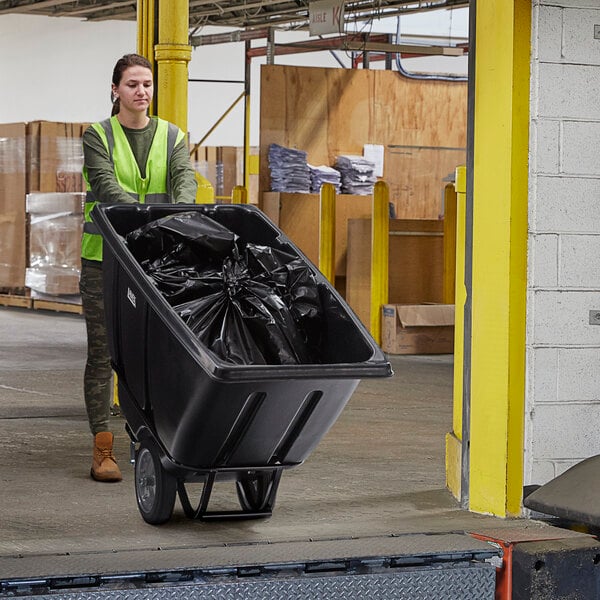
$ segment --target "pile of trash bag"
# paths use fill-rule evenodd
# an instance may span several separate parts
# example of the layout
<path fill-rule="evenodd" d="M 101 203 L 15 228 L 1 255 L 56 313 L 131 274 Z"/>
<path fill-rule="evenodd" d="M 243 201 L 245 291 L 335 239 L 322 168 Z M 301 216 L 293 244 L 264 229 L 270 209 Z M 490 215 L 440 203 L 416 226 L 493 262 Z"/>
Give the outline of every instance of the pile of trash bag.
<path fill-rule="evenodd" d="M 198 210 L 173 214 L 151 222 L 129 233 L 125 238 L 129 250 L 175 311 L 204 345 L 224 361 L 233 364 L 307 364 L 320 363 L 319 352 L 321 345 L 323 311 L 314 274 L 302 259 L 272 247 L 243 241 L 231 230 Z"/>

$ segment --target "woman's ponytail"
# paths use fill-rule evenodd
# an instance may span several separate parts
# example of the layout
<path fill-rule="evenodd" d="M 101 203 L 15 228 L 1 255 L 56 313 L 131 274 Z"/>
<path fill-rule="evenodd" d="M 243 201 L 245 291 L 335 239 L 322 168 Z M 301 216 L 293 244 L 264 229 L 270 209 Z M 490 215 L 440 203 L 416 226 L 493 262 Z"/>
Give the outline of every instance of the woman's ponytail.
<path fill-rule="evenodd" d="M 116 98 L 112 92 L 111 93 L 111 99 L 112 105 L 111 116 L 113 116 L 119 113 L 120 109 L 120 100 L 117 96 Z"/>

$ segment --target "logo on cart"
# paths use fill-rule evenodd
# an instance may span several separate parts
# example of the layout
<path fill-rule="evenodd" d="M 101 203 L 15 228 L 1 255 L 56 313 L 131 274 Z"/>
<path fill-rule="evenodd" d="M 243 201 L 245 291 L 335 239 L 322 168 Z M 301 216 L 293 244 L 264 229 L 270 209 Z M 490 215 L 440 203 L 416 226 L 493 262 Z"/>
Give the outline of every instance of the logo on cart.
<path fill-rule="evenodd" d="M 135 309 L 136 306 L 136 297 L 135 295 L 129 287 L 127 290 L 127 297 L 130 302 Z"/>

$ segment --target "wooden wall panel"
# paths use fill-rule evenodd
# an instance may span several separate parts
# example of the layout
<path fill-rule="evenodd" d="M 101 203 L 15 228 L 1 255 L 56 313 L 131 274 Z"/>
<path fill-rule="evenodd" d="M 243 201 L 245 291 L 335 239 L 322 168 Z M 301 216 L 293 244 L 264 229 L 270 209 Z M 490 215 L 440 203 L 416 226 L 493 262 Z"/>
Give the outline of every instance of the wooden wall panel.
<path fill-rule="evenodd" d="M 333 165 L 338 154 L 362 154 L 364 144 L 379 144 L 384 146 L 384 179 L 390 187 L 390 199 L 395 205 L 398 218 L 436 219 L 440 216 L 444 179 L 466 160 L 467 85 L 463 82 L 406 79 L 396 72 L 375 70 L 333 69 L 271 65 L 263 65 L 261 72 L 260 148 L 260 171 L 259 188 L 260 196 L 270 189 L 270 175 L 267 158 L 269 144 L 276 143 L 308 152 L 308 162 L 315 165 Z"/>
<path fill-rule="evenodd" d="M 390 223 L 389 242 L 389 273 L 388 304 L 408 304 L 443 303 L 444 263 L 444 245 L 443 220 L 407 220 L 391 219 Z M 348 223 L 346 300 L 364 324 L 368 327 L 370 323 L 371 237 L 371 219 L 350 219 Z"/>

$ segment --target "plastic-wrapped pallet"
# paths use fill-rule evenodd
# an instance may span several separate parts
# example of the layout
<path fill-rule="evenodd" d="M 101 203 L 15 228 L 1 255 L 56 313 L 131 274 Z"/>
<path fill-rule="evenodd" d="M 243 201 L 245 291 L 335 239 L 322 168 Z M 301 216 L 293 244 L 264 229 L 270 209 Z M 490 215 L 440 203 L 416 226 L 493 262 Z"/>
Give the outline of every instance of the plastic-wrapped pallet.
<path fill-rule="evenodd" d="M 47 193 L 35 192 L 26 195 L 26 210 L 29 215 L 29 258 L 25 281 L 26 287 L 30 288 L 32 297 L 42 299 L 54 299 L 61 302 L 80 303 L 79 292 L 79 280 L 81 264 L 81 240 L 83 224 L 83 211 L 85 194 L 77 192 L 65 193 Z"/>

